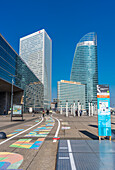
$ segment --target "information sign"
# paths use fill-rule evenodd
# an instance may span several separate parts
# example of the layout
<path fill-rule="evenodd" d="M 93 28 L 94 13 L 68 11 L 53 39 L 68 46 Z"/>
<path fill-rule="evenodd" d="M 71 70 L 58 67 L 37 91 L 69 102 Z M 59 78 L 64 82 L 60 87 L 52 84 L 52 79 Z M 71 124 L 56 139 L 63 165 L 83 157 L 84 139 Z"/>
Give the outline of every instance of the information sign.
<path fill-rule="evenodd" d="M 107 85 L 97 85 L 97 99 L 98 115 L 98 134 L 100 137 L 103 136 L 111 136 L 111 121 L 110 106 L 110 99 L 109 86 Z"/>
<path fill-rule="evenodd" d="M 22 105 L 13 105 L 13 115 L 22 115 Z"/>
<path fill-rule="evenodd" d="M 29 113 L 32 113 L 32 107 L 29 108 Z"/>

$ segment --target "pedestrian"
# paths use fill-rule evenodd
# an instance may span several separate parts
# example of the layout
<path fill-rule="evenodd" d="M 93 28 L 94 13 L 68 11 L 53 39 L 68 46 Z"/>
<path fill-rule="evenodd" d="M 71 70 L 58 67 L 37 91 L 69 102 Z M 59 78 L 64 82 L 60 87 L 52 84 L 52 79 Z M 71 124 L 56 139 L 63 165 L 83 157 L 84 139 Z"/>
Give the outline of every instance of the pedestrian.
<path fill-rule="evenodd" d="M 6 110 L 4 108 L 4 115 L 6 115 Z"/>
<path fill-rule="evenodd" d="M 49 110 L 47 108 L 47 115 L 49 115 Z"/>
<path fill-rule="evenodd" d="M 88 115 L 88 108 L 87 110 L 87 117 Z"/>
<path fill-rule="evenodd" d="M 80 116 L 82 116 L 82 110 L 80 110 Z"/>
<path fill-rule="evenodd" d="M 45 111 L 43 109 L 42 115 L 43 113 L 43 118 L 45 115 Z"/>
<path fill-rule="evenodd" d="M 36 116 L 35 115 L 35 110 L 33 110 L 32 117 Z"/>
<path fill-rule="evenodd" d="M 78 111 L 77 108 L 75 114 L 76 112 L 76 116 L 78 116 Z"/>
<path fill-rule="evenodd" d="M 48 116 L 48 109 L 46 109 L 46 113 Z"/>

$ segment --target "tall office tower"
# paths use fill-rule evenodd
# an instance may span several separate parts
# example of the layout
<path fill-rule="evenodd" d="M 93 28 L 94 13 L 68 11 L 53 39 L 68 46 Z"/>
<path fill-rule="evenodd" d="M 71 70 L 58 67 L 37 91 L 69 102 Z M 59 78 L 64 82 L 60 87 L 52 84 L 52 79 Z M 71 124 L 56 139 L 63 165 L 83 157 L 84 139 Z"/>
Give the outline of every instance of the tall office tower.
<path fill-rule="evenodd" d="M 75 101 L 75 105 L 77 106 L 78 104 L 78 100 L 80 100 L 82 110 L 83 109 L 85 109 L 85 85 L 78 82 L 67 81 L 65 80 L 60 80 L 62 81 L 58 81 L 57 84 L 57 93 L 58 101 L 57 99 L 58 103 L 58 107 L 59 109 L 62 104 L 62 108 L 65 108 L 66 106 L 66 102 L 68 99 L 68 106 L 70 109 L 72 104 L 73 106 L 73 101 Z"/>
<path fill-rule="evenodd" d="M 96 33 L 92 32 L 91 32 L 82 37 L 81 39 L 77 45 L 75 51 L 72 67 L 70 79 L 72 81 L 81 82 L 81 83 L 86 85 L 85 95 L 86 97 L 86 108 L 88 108 L 88 102 L 91 102 L 96 103 L 97 99 L 97 91 L 96 86 L 98 83 L 98 72 L 97 55 L 97 37 Z"/>
<path fill-rule="evenodd" d="M 42 83 L 41 82 L 34 74 L 21 58 L 10 45 L 0 33 L 0 114 L 3 114 L 5 109 L 7 114 L 11 106 L 11 86 L 13 82 L 13 104 L 23 104 L 25 112 L 27 112 L 30 107 L 31 107 L 36 110 L 39 110 L 39 108 L 43 108 L 44 106 L 44 88 Z"/>
<path fill-rule="evenodd" d="M 20 39 L 20 55 L 22 58 L 33 72 L 39 79 L 43 84 L 44 86 L 44 108 L 50 108 L 51 98 L 51 82 L 52 64 L 52 41 L 44 29 L 41 30 L 26 36 Z"/>

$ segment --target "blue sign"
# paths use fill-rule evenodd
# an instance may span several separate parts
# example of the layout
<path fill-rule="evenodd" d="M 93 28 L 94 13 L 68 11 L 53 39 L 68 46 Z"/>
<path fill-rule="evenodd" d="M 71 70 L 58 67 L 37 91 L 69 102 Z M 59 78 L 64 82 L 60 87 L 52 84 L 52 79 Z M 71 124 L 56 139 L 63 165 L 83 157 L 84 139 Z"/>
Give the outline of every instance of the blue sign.
<path fill-rule="evenodd" d="M 106 95 L 101 95 L 101 94 L 98 96 L 102 98 L 97 98 L 98 115 L 98 135 L 101 136 L 111 136 L 111 121 L 110 106 L 110 99 L 108 94 L 108 96 Z M 104 96 L 108 98 L 103 98 Z"/>

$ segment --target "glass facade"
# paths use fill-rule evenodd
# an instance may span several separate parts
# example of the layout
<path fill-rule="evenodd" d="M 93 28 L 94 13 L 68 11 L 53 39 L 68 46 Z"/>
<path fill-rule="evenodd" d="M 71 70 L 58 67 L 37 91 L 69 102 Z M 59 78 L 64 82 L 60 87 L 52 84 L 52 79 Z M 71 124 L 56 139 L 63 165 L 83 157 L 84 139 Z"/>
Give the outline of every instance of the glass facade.
<path fill-rule="evenodd" d="M 51 74 L 52 64 L 51 66 L 52 60 L 52 42 L 50 38 L 44 29 L 43 30 L 35 32 L 36 33 L 31 34 L 20 39 L 20 55 L 22 58 L 31 69 L 37 77 L 43 83 L 44 87 L 44 106 L 45 108 L 49 108 L 50 107 L 51 99 Z"/>
<path fill-rule="evenodd" d="M 16 59 L 17 55 L 16 54 L 12 49 L 6 42 L 4 38 L 0 35 L 0 78 L 1 78 L 6 81 L 10 83 L 12 83 L 12 77 L 8 75 L 15 75 L 16 71 Z M 15 77 L 14 79 L 14 83 L 16 86 L 15 81 Z"/>
<path fill-rule="evenodd" d="M 21 89 L 19 90 L 24 90 L 24 105 L 26 109 L 28 107 L 27 103 L 32 103 L 33 99 L 32 100 L 32 95 L 29 99 L 26 93 L 26 87 L 28 90 L 30 84 L 34 84 L 34 86 L 36 86 L 37 93 L 35 93 L 36 98 L 40 98 L 41 100 L 38 104 L 36 100 L 36 105 L 40 107 L 43 107 L 43 97 L 42 93 L 44 93 L 43 86 L 43 85 L 40 81 L 34 74 L 20 57 L 13 49 L 3 37 L 4 36 L 0 35 L 0 79 L 1 79 L 9 83 L 10 85 L 12 82 L 12 77 L 13 79 L 14 85 L 19 88 Z M 38 86 L 38 82 L 39 84 L 39 89 Z M 37 82 L 36 84 L 34 83 Z M 29 101 L 26 100 L 28 99 Z"/>
<path fill-rule="evenodd" d="M 88 103 L 89 101 L 95 103 L 96 103 L 97 99 L 97 95 L 96 86 L 98 83 L 98 73 L 97 56 L 97 37 L 96 33 L 92 32 L 87 34 L 79 41 L 79 42 L 76 47 L 76 48 L 73 61 L 71 73 L 70 80 L 73 81 L 82 82 L 80 83 L 85 84 L 86 87 L 85 88 L 86 108 L 88 108 Z"/>
<path fill-rule="evenodd" d="M 74 100 L 77 107 L 78 101 L 79 99 L 82 106 L 82 109 L 85 109 L 85 85 L 84 85 L 80 83 L 70 81 L 60 80 L 62 81 L 58 81 L 57 87 L 58 91 L 57 90 L 58 102 L 58 107 L 59 109 L 61 104 L 64 109 L 66 106 L 66 100 L 68 100 L 68 106 L 70 109 L 71 105 L 71 103 L 72 105 Z"/>

